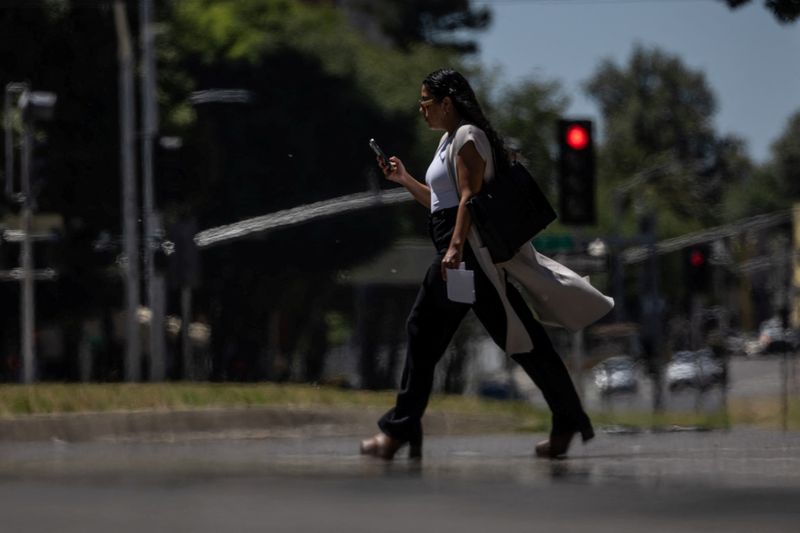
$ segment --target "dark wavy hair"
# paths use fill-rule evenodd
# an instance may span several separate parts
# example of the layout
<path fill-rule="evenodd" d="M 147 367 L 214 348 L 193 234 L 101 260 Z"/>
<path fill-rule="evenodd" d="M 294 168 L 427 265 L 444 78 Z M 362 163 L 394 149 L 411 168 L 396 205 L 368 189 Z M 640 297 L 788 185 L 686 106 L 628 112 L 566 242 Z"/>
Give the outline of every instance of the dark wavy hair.
<path fill-rule="evenodd" d="M 482 129 L 486 134 L 493 150 L 495 159 L 495 164 L 501 168 L 509 166 L 509 161 L 503 140 L 486 118 L 470 84 L 463 75 L 452 69 L 440 69 L 430 73 L 424 80 L 423 83 L 431 94 L 437 101 L 441 101 L 444 97 L 449 96 L 460 115 L 464 120 Z"/>

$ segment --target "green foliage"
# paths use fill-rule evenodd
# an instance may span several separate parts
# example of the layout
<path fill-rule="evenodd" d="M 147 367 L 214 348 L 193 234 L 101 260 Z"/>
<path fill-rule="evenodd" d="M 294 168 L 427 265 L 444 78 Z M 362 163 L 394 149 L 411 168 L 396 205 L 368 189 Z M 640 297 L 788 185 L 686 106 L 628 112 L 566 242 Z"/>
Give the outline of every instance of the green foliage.
<path fill-rule="evenodd" d="M 679 58 L 657 50 L 636 46 L 627 66 L 622 68 L 608 61 L 603 62 L 586 85 L 588 94 L 597 101 L 605 119 L 607 156 L 622 175 L 641 170 L 654 155 L 670 151 L 679 161 L 692 161 L 705 156 L 713 136 L 711 121 L 716 105 L 703 73 L 690 70 L 684 66 Z"/>
<path fill-rule="evenodd" d="M 800 200 L 800 111 L 796 111 L 788 120 L 784 131 L 772 146 L 772 164 L 771 169 L 774 174 L 777 188 L 782 197 L 788 202 Z"/>
<path fill-rule="evenodd" d="M 523 80 L 500 91 L 494 105 L 495 126 L 506 138 L 506 144 L 513 143 L 518 146 L 522 160 L 544 189 L 549 191 L 551 199 L 556 195 L 554 145 L 557 120 L 564 114 L 568 104 L 568 99 L 558 82 L 538 80 L 532 78 Z"/>
<path fill-rule="evenodd" d="M 479 30 L 487 27 L 491 19 L 491 13 L 487 7 L 472 9 L 469 0 L 362 0 L 351 4 L 351 9 L 359 10 L 376 20 L 383 34 L 396 46 L 404 50 L 409 50 L 415 45 L 421 43 L 462 52 L 473 52 L 477 48 L 475 42 L 453 39 L 453 31 Z"/>
<path fill-rule="evenodd" d="M 717 139 L 712 127 L 712 119 L 716 106 L 714 96 L 708 87 L 703 73 L 686 68 L 679 58 L 658 50 L 636 46 L 627 65 L 620 67 L 609 61 L 603 62 L 586 85 L 587 93 L 598 102 L 605 123 L 604 142 L 599 152 L 598 170 L 601 194 L 601 205 L 611 205 L 613 191 L 621 186 L 627 190 L 627 201 L 639 209 L 658 211 L 659 234 L 667 235 L 716 222 L 718 215 L 717 207 L 729 175 L 724 170 L 731 166 L 725 162 L 725 154 L 730 154 L 729 143 Z M 610 223 L 609 214 L 600 214 L 602 223 Z"/>
<path fill-rule="evenodd" d="M 339 312 L 333 311 L 324 316 L 328 329 L 328 342 L 334 346 L 339 346 L 344 344 L 352 335 L 352 328 L 343 314 Z"/>
<path fill-rule="evenodd" d="M 766 9 L 770 10 L 779 22 L 787 24 L 796 21 L 800 15 L 800 1 L 796 0 L 764 0 L 764 5 Z M 751 0 L 723 0 L 728 4 L 731 9 L 735 9 L 751 2 Z"/>
<path fill-rule="evenodd" d="M 787 120 L 786 128 L 772 146 L 772 159 L 760 167 L 744 173 L 744 178 L 739 181 L 736 186 L 728 189 L 724 205 L 724 216 L 727 221 L 787 208 L 800 199 L 800 112 L 797 112 Z"/>

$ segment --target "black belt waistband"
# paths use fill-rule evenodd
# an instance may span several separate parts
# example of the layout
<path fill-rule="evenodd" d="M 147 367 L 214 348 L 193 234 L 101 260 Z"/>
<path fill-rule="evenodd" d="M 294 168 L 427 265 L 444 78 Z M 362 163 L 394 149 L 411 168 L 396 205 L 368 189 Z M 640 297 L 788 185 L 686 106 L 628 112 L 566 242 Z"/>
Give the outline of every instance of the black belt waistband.
<path fill-rule="evenodd" d="M 454 230 L 457 213 L 457 207 L 438 210 L 429 214 L 428 225 L 429 233 L 433 243 L 439 253 L 443 253 L 449 245 Z"/>
<path fill-rule="evenodd" d="M 430 220 L 438 220 L 445 219 L 449 217 L 453 217 L 457 212 L 458 206 L 454 207 L 441 209 L 431 213 L 429 216 Z"/>

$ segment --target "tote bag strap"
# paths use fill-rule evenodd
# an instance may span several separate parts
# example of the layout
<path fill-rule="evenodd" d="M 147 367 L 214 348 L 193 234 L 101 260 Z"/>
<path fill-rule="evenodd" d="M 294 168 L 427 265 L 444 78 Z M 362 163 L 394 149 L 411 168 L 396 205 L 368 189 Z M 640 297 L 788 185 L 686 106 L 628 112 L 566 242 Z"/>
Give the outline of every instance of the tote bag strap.
<path fill-rule="evenodd" d="M 449 145 L 446 149 L 447 153 L 446 154 L 447 170 L 449 175 L 453 181 L 457 195 L 460 200 L 460 189 L 458 185 L 458 178 L 454 163 L 455 155 L 453 153 L 453 149 L 455 142 L 455 133 L 452 140 L 453 141 L 448 140 Z M 496 159 L 493 146 L 492 148 L 491 146 L 492 160 L 494 171 L 494 179 L 497 179 L 498 169 L 497 171 Z M 485 179 L 485 170 L 484 172 L 484 181 Z"/>
<path fill-rule="evenodd" d="M 453 163 L 453 145 L 455 141 L 455 133 L 453 139 L 445 141 L 448 145 L 446 148 L 446 163 L 448 174 L 452 180 L 454 184 L 455 189 L 457 196 L 460 201 L 460 189 L 458 185 L 458 181 L 455 166 Z"/>

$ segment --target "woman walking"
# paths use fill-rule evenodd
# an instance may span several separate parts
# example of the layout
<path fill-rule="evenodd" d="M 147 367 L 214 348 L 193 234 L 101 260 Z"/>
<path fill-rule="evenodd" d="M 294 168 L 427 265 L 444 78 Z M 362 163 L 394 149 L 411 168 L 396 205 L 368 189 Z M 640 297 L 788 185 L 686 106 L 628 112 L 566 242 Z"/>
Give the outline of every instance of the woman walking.
<path fill-rule="evenodd" d="M 429 74 L 422 83 L 419 105 L 420 112 L 430 128 L 444 132 L 422 183 L 411 176 L 399 158 L 391 156 L 389 166 L 378 160 L 386 178 L 404 186 L 418 202 L 429 209 L 429 231 L 437 253 L 427 272 L 407 322 L 407 355 L 396 404 L 379 421 L 380 433 L 361 442 L 361 453 L 389 460 L 407 443 L 410 457 L 421 458 L 423 433 L 422 420 L 431 392 L 435 368 L 461 321 L 471 307 L 494 341 L 522 367 L 540 389 L 552 413 L 550 438 L 534 447 L 537 456 L 555 458 L 566 454 L 573 436 L 579 432 L 584 442 L 595 436 L 591 423 L 583 408 L 567 370 L 545 331 L 509 278 L 513 278 L 526 289 L 539 318 L 577 330 L 600 318 L 613 307 L 613 300 L 601 294 L 575 273 L 539 254 L 530 246 L 525 246 L 509 261 L 495 265 L 472 227 L 466 201 L 495 175 L 495 164 L 500 171 L 509 164 L 503 142 L 485 117 L 467 80 L 455 70 L 443 69 Z M 446 269 L 458 269 L 461 262 L 474 271 L 475 303 L 469 304 L 450 301 L 447 296 Z"/>

